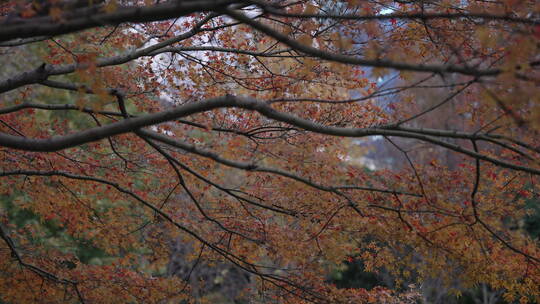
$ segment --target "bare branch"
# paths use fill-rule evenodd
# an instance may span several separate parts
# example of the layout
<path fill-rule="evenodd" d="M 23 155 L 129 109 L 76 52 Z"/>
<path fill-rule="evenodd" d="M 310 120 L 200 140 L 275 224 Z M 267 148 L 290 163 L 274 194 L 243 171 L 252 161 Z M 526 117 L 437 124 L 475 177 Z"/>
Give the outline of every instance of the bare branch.
<path fill-rule="evenodd" d="M 0 133 L 0 146 L 30 151 L 52 152 L 72 147 L 117 135 L 134 131 L 141 128 L 180 118 L 194 114 L 219 108 L 236 107 L 256 111 L 273 120 L 284 122 L 296 127 L 317 133 L 335 136 L 351 137 L 358 138 L 377 135 L 386 136 L 393 136 L 407 138 L 412 138 L 444 147 L 457 152 L 492 163 L 498 166 L 540 175 L 540 169 L 518 165 L 497 159 L 436 138 L 443 137 L 469 139 L 490 139 L 480 134 L 441 130 L 427 129 L 415 129 L 399 127 L 393 128 L 389 127 L 381 128 L 343 128 L 323 125 L 290 114 L 277 111 L 266 103 L 250 98 L 227 95 L 195 103 L 191 103 L 170 109 L 170 110 L 127 119 L 101 127 L 86 130 L 68 135 L 42 139 L 32 139 Z"/>
<path fill-rule="evenodd" d="M 130 22 L 147 22 L 171 19 L 193 13 L 207 11 L 211 9 L 219 9 L 238 2 L 231 0 L 202 0 L 200 1 L 181 1 L 169 2 L 149 7 L 119 7 L 114 12 L 108 13 L 96 13 L 90 14 L 86 11 L 82 11 L 77 14 L 72 15 L 66 14 L 62 16 L 63 22 L 59 22 L 50 17 L 43 17 L 31 18 L 12 23 L 3 24 L 0 30 L 0 42 L 6 41 L 18 38 L 27 38 L 39 36 L 49 36 L 65 34 L 86 29 L 108 25 L 112 26 L 123 23 Z"/>
<path fill-rule="evenodd" d="M 326 52 L 310 46 L 301 43 L 259 22 L 258 22 L 238 11 L 226 8 L 225 12 L 231 17 L 248 25 L 286 45 L 296 50 L 309 55 L 326 60 L 347 64 L 383 68 L 389 68 L 399 70 L 436 73 L 440 74 L 455 73 L 477 77 L 488 76 L 495 76 L 503 72 L 499 69 L 478 70 L 473 68 L 450 65 L 443 66 L 439 65 L 415 64 L 396 62 L 380 59 L 371 60 L 339 54 Z"/>

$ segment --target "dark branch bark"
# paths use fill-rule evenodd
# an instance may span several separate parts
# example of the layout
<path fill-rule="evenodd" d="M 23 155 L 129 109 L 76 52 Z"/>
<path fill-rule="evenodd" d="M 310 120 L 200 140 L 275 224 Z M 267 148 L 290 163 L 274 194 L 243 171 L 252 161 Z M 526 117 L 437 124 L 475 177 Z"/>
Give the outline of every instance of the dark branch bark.
<path fill-rule="evenodd" d="M 59 171 L 47 171 L 17 170 L 19 171 L 0 172 L 0 177 L 7 176 L 38 176 L 45 177 L 58 176 L 75 180 L 81 180 L 108 185 L 113 187 L 118 191 L 128 196 L 137 201 L 174 226 L 207 247 L 210 248 L 225 259 L 243 270 L 258 276 L 264 281 L 274 285 L 278 288 L 285 290 L 302 298 L 314 298 L 319 300 L 323 299 L 317 293 L 306 289 L 301 285 L 281 276 L 264 272 L 260 270 L 263 266 L 251 263 L 244 258 L 218 246 L 208 241 L 200 235 L 176 221 L 170 216 L 148 201 L 128 189 L 122 187 L 118 184 L 98 177 L 78 175 L 67 172 Z M 306 295 L 301 294 L 306 293 Z"/>
<path fill-rule="evenodd" d="M 177 107 L 167 111 L 127 119 L 104 126 L 90 129 L 68 135 L 43 139 L 32 139 L 0 133 L 0 146 L 29 151 L 42 152 L 51 152 L 77 146 L 120 134 L 132 132 L 138 129 L 195 114 L 220 108 L 241 108 L 258 112 L 266 117 L 277 121 L 284 122 L 296 127 L 312 132 L 334 136 L 351 137 L 357 138 L 377 135 L 386 136 L 392 136 L 415 139 L 441 146 L 460 153 L 489 162 L 501 167 L 527 172 L 536 175 L 540 175 L 540 169 L 513 164 L 488 156 L 436 138 L 441 137 L 459 138 L 472 140 L 477 139 L 489 139 L 489 137 L 481 134 L 475 134 L 453 131 L 425 129 L 416 129 L 396 127 L 374 128 L 345 128 L 322 125 L 290 114 L 277 111 L 272 108 L 266 103 L 250 98 L 228 95 Z"/>
<path fill-rule="evenodd" d="M 72 16 L 64 16 L 64 22 L 59 22 L 50 17 L 41 17 L 28 19 L 23 22 L 18 22 L 14 24 L 7 23 L 2 25 L 0 29 L 0 42 L 8 41 L 12 39 L 59 35 L 96 27 L 101 27 L 105 25 L 115 25 L 128 22 L 136 22 L 140 23 L 165 20 L 187 15 L 192 13 L 208 11 L 215 9 L 224 8 L 231 4 L 237 3 L 240 1 L 226 0 L 203 0 L 199 1 L 174 1 L 149 7 L 119 7 L 116 11 L 109 13 L 101 13 L 89 14 L 83 11 L 80 14 Z"/>
<path fill-rule="evenodd" d="M 348 64 L 373 67 L 422 72 L 427 72 L 440 74 L 455 73 L 477 77 L 488 76 L 495 76 L 503 72 L 499 69 L 480 70 L 468 67 L 463 67 L 451 65 L 444 66 L 442 65 L 430 65 L 418 63 L 403 63 L 380 59 L 371 60 L 333 53 L 329 53 L 301 43 L 259 22 L 258 22 L 238 11 L 230 9 L 224 10 L 228 15 L 237 20 L 248 25 L 257 30 L 296 50 L 314 57 L 320 58 L 326 60 Z"/>
<path fill-rule="evenodd" d="M 0 237 L 6 244 L 11 252 L 12 257 L 23 267 L 31 271 L 45 279 L 59 284 L 70 285 L 74 288 L 74 290 L 78 297 L 81 303 L 85 303 L 84 299 L 78 287 L 78 282 L 72 280 L 61 278 L 52 273 L 34 265 L 28 263 L 24 261 L 20 254 L 17 250 L 13 241 L 4 230 L 0 227 Z"/>
<path fill-rule="evenodd" d="M 463 21 L 468 20 L 475 21 L 486 20 L 501 21 L 509 23 L 517 23 L 529 25 L 536 25 L 540 24 L 540 20 L 536 20 L 531 18 L 524 18 L 507 14 L 472 13 L 427 13 L 423 12 L 413 13 L 397 13 L 373 15 L 341 14 L 296 14 L 288 13 L 274 9 L 268 6 L 264 6 L 265 11 L 273 15 L 285 17 L 309 19 L 325 19 L 348 20 L 360 21 L 381 20 L 401 19 L 408 20 L 423 20 L 446 19 L 454 20 L 457 19 Z"/>
<path fill-rule="evenodd" d="M 95 63 L 97 67 L 103 67 L 123 64 L 156 52 L 160 49 L 189 38 L 204 30 L 200 28 L 217 15 L 211 14 L 196 24 L 193 28 L 186 32 L 161 42 L 133 51 L 128 52 L 124 54 L 116 56 L 98 59 Z M 72 73 L 78 68 L 83 68 L 84 64 L 77 64 L 55 65 L 42 65 L 33 71 L 25 72 L 13 77 L 0 82 L 0 94 L 20 87 L 26 85 L 40 83 L 44 83 L 49 76 L 54 76 Z M 47 81 L 54 87 L 72 90 L 78 90 L 70 84 L 64 85 L 57 83 L 55 85 L 53 81 Z"/>

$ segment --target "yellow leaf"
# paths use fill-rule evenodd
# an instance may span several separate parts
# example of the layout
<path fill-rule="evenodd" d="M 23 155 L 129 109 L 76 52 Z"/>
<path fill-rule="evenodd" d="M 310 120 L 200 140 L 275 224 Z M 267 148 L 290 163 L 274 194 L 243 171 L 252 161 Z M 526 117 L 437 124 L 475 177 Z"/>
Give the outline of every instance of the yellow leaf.
<path fill-rule="evenodd" d="M 307 4 L 305 8 L 304 13 L 306 15 L 312 15 L 317 13 L 318 12 L 318 8 L 315 6 L 311 4 Z"/>
<path fill-rule="evenodd" d="M 388 70 L 383 68 L 374 68 L 372 71 L 372 73 L 373 77 L 377 78 L 380 77 L 384 77 L 388 72 Z"/>
<path fill-rule="evenodd" d="M 348 38 L 340 37 L 339 44 L 341 49 L 346 50 L 350 50 L 352 47 L 353 43 L 352 39 Z"/>
<path fill-rule="evenodd" d="M 309 69 L 311 69 L 317 65 L 317 61 L 311 58 L 306 58 L 304 61 L 304 66 Z"/>
<path fill-rule="evenodd" d="M 91 107 L 93 111 L 99 111 L 103 110 L 104 104 L 105 104 L 105 100 L 104 100 L 100 98 L 100 99 L 95 102 L 91 104 Z"/>
<path fill-rule="evenodd" d="M 371 60 L 376 59 L 379 57 L 379 50 L 377 45 L 375 44 L 372 44 L 368 45 L 364 52 L 364 57 Z"/>
<path fill-rule="evenodd" d="M 487 27 L 483 26 L 480 26 L 476 31 L 476 36 L 480 42 L 483 47 L 493 47 L 495 42 L 493 38 L 490 35 L 490 31 Z"/>
<path fill-rule="evenodd" d="M 401 71 L 400 74 L 400 76 L 403 80 L 408 81 L 412 80 L 413 78 L 413 74 L 410 72 L 405 71 Z"/>
<path fill-rule="evenodd" d="M 62 12 L 63 12 L 61 8 L 54 6 L 49 11 L 49 15 L 52 19 L 56 21 L 60 21 L 62 16 Z"/>
<path fill-rule="evenodd" d="M 296 40 L 299 42 L 304 45 L 311 46 L 312 44 L 313 38 L 311 36 L 307 34 L 303 34 Z"/>
<path fill-rule="evenodd" d="M 118 6 L 118 4 L 116 0 L 110 0 L 103 8 L 106 13 L 111 13 L 117 10 Z"/>
<path fill-rule="evenodd" d="M 377 22 L 368 22 L 364 24 L 364 29 L 368 35 L 368 36 L 372 37 L 376 37 L 380 35 L 380 28 Z"/>
<path fill-rule="evenodd" d="M 81 97 L 77 99 L 75 105 L 79 110 L 82 110 L 84 107 L 86 102 L 84 98 L 82 97 Z"/>
<path fill-rule="evenodd" d="M 285 26 L 283 29 L 282 33 L 288 36 L 293 30 L 293 28 L 289 26 Z"/>
<path fill-rule="evenodd" d="M 317 29 L 318 27 L 319 26 L 314 23 L 315 22 L 310 21 L 308 22 L 304 25 L 305 32 L 309 33 Z"/>

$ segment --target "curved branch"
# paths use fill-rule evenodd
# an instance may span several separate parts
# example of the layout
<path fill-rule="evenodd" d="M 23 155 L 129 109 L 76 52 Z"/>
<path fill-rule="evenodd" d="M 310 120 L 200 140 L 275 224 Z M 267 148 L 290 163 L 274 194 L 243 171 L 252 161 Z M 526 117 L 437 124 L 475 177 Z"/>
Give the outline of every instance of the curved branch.
<path fill-rule="evenodd" d="M 430 65 L 418 63 L 418 64 L 403 63 L 380 59 L 376 59 L 372 60 L 355 57 L 333 53 L 329 53 L 321 50 L 301 43 L 261 23 L 256 21 L 249 17 L 237 11 L 230 9 L 225 9 L 226 14 L 235 19 L 246 24 L 259 31 L 296 50 L 309 55 L 326 60 L 348 64 L 373 67 L 422 72 L 428 72 L 440 74 L 455 73 L 477 77 L 488 76 L 495 76 L 503 72 L 501 69 L 491 69 L 481 70 L 469 67 L 463 67 L 451 65 Z"/>
<path fill-rule="evenodd" d="M 112 26 L 128 22 L 139 22 L 139 23 L 165 20 L 187 15 L 198 12 L 208 11 L 215 9 L 224 8 L 230 4 L 239 3 L 239 1 L 229 0 L 201 0 L 199 1 L 175 1 L 157 5 L 150 7 L 119 7 L 114 12 L 108 13 L 94 13 L 86 11 L 82 11 L 78 14 L 71 16 L 66 14 L 62 17 L 63 21 L 59 22 L 50 17 L 40 17 L 27 19 L 21 22 L 3 24 L 0 30 L 0 42 L 6 41 L 18 38 L 27 38 L 41 36 L 50 36 L 70 33 L 86 29 L 108 25 Z"/>
<path fill-rule="evenodd" d="M 25 39 L 17 39 L 0 43 L 0 48 L 5 47 L 13 47 L 18 46 L 25 45 L 50 39 L 51 38 L 47 36 L 41 37 L 37 36 L 39 37 L 33 37 Z"/>
<path fill-rule="evenodd" d="M 34 265 L 28 263 L 24 261 L 17 250 L 13 241 L 2 228 L 0 225 L 0 237 L 6 244 L 11 252 L 12 257 L 14 257 L 21 266 L 28 269 L 33 272 L 42 277 L 53 282 L 66 285 L 72 285 L 81 303 L 85 303 L 84 299 L 78 287 L 78 282 L 72 280 L 60 278 L 53 274 Z"/>
<path fill-rule="evenodd" d="M 118 112 L 110 111 L 96 111 L 90 108 L 86 107 L 80 108 L 75 105 L 67 104 L 51 104 L 29 103 L 23 103 L 16 105 L 10 106 L 0 109 L 0 115 L 7 114 L 15 112 L 26 109 L 36 109 L 56 111 L 72 110 L 85 112 L 86 113 L 90 113 L 107 115 L 114 116 L 122 116 L 122 114 Z"/>
<path fill-rule="evenodd" d="M 256 268 L 263 268 L 264 266 L 257 265 L 249 262 L 244 258 L 211 243 L 197 233 L 175 221 L 173 218 L 152 204 L 128 189 L 123 188 L 119 184 L 101 178 L 89 176 L 78 175 L 67 172 L 59 171 L 42 171 L 18 170 L 16 171 L 8 171 L 0 172 L 0 177 L 7 176 L 16 176 L 20 175 L 29 176 L 40 176 L 44 177 L 59 176 L 70 179 L 88 181 L 108 185 L 114 188 L 118 191 L 127 195 L 140 203 L 180 230 L 186 233 L 201 243 L 210 248 L 225 259 L 243 270 L 258 276 L 263 280 L 269 282 L 279 288 L 303 298 L 309 296 L 321 300 L 322 298 L 314 292 L 307 290 L 300 285 L 279 275 L 262 272 Z M 286 288 L 289 287 L 300 290 L 298 291 L 290 290 Z M 300 294 L 299 291 L 307 292 L 307 295 Z"/>
<path fill-rule="evenodd" d="M 280 55 L 283 53 L 290 53 L 292 49 L 286 49 L 269 52 L 258 52 L 240 49 L 232 48 L 219 47 L 209 46 L 184 46 L 180 47 L 172 47 L 160 49 L 156 51 L 150 53 L 147 55 L 152 56 L 167 52 L 176 53 L 185 52 L 208 51 L 227 53 L 241 54 L 246 55 L 257 57 L 264 57 L 287 58 L 291 58 L 304 57 L 306 56 L 292 55 Z"/>
<path fill-rule="evenodd" d="M 307 19 L 326 19 L 349 20 L 359 21 L 382 20 L 400 19 L 409 20 L 423 20 L 446 19 L 450 20 L 461 19 L 473 19 L 501 21 L 515 23 L 530 25 L 540 25 L 540 20 L 519 17 L 508 14 L 471 13 L 427 13 L 423 12 L 413 13 L 397 13 L 373 15 L 341 14 L 295 14 L 277 10 L 264 4 L 263 9 L 270 14 L 283 17 Z M 260 1 L 253 1 L 259 4 L 263 3 Z"/>
<path fill-rule="evenodd" d="M 2 81 L 0 81 L 0 94 L 25 85 L 48 82 L 51 86 L 59 88 L 66 88 L 47 80 L 48 77 L 72 73 L 79 68 L 84 68 L 86 64 L 73 63 L 75 64 L 57 65 L 43 64 L 37 68 L 31 71 L 24 72 L 20 74 Z M 161 42 L 116 56 L 101 58 L 95 62 L 96 67 L 104 67 L 124 64 L 141 57 L 144 57 L 160 49 L 189 38 L 201 32 L 210 31 L 214 28 L 201 29 L 208 21 L 217 16 L 216 14 L 211 14 L 202 19 L 189 30 L 181 34 Z"/>
<path fill-rule="evenodd" d="M 322 191 L 334 193 L 340 196 L 345 196 L 338 190 L 341 189 L 362 190 L 393 194 L 401 194 L 420 197 L 420 195 L 412 193 L 397 191 L 367 187 L 353 186 L 327 186 L 317 183 L 305 178 L 283 170 L 261 166 L 253 163 L 235 161 L 223 158 L 216 153 L 201 149 L 193 145 L 187 143 L 174 140 L 168 137 L 155 132 L 140 130 L 139 133 L 145 137 L 152 139 L 197 155 L 214 160 L 219 163 L 230 167 L 248 171 L 269 173 L 292 179 L 311 187 Z"/>
<path fill-rule="evenodd" d="M 194 114 L 221 108 L 241 108 L 258 112 L 268 118 L 286 123 L 312 132 L 334 136 L 351 137 L 357 138 L 377 135 L 386 136 L 392 136 L 416 139 L 444 147 L 471 157 L 490 162 L 501 167 L 527 172 L 536 175 L 540 175 L 540 169 L 532 168 L 514 164 L 487 156 L 448 142 L 435 138 L 444 137 L 468 139 L 490 139 L 484 135 L 453 131 L 428 129 L 417 129 L 397 127 L 371 128 L 346 128 L 327 126 L 286 113 L 275 110 L 266 103 L 251 98 L 228 95 L 184 105 L 161 112 L 127 119 L 101 127 L 94 128 L 63 136 L 54 137 L 46 139 L 32 139 L 0 133 L 0 146 L 29 151 L 44 152 L 52 152 L 99 140 L 112 136 L 130 132 L 149 126 L 173 120 Z"/>

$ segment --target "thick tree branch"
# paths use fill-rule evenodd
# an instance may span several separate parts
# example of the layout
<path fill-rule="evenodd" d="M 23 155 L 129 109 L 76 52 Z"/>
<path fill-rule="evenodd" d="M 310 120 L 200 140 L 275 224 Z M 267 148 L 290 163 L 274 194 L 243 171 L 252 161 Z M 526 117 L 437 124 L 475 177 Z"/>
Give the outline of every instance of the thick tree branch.
<path fill-rule="evenodd" d="M 450 65 L 433 65 L 395 62 L 382 59 L 375 59 L 373 60 L 326 52 L 308 45 L 303 44 L 249 17 L 237 10 L 227 9 L 224 11 L 233 18 L 248 25 L 257 30 L 296 50 L 311 56 L 331 61 L 347 64 L 365 66 L 383 68 L 389 68 L 399 70 L 422 72 L 428 72 L 440 74 L 455 73 L 477 77 L 488 76 L 495 76 L 503 72 L 499 69 L 493 69 L 481 70 L 469 67 L 465 67 Z"/>
<path fill-rule="evenodd" d="M 140 23 L 165 20 L 187 15 L 198 12 L 202 12 L 222 8 L 235 3 L 239 3 L 239 1 L 229 0 L 201 0 L 199 1 L 174 1 L 149 7 L 118 7 L 114 12 L 108 13 L 100 13 L 88 14 L 88 12 L 82 11 L 78 14 L 70 16 L 64 14 L 62 22 L 58 22 L 51 17 L 45 17 L 31 18 L 21 22 L 3 24 L 0 30 L 0 42 L 18 38 L 27 38 L 39 36 L 49 36 L 65 34 L 86 29 L 108 25 L 114 26 L 115 25 L 128 22 L 136 22 Z"/>
<path fill-rule="evenodd" d="M 374 128 L 346 128 L 327 126 L 286 113 L 280 112 L 272 108 L 268 104 L 251 98 L 227 95 L 195 103 L 186 104 L 166 111 L 127 119 L 101 127 L 86 130 L 68 135 L 43 139 L 32 139 L 0 133 L 0 146 L 29 151 L 44 152 L 56 151 L 103 139 L 108 137 L 130 132 L 149 126 L 173 120 L 194 114 L 221 108 L 229 108 L 233 107 L 256 111 L 270 119 L 287 123 L 293 126 L 312 132 L 334 136 L 351 137 L 357 138 L 377 135 L 386 136 L 392 136 L 415 139 L 441 146 L 460 153 L 492 163 L 498 166 L 540 175 L 540 169 L 518 165 L 497 159 L 436 138 L 441 137 L 460 138 L 472 140 L 480 137 L 489 138 L 480 134 L 475 134 L 453 131 L 426 129 L 414 129 L 398 127 Z"/>
<path fill-rule="evenodd" d="M 54 87 L 72 90 L 77 90 L 70 84 L 62 84 L 58 82 L 51 81 L 47 81 L 47 77 L 67 74 L 75 72 L 79 68 L 84 68 L 86 64 L 74 63 L 75 64 L 57 65 L 49 65 L 43 64 L 39 67 L 31 71 L 25 72 L 0 82 L 0 94 L 18 88 L 25 85 L 40 83 Z M 97 59 L 95 63 L 96 67 L 102 67 L 119 65 L 127 63 L 144 56 L 150 56 L 149 54 L 154 53 L 161 49 L 189 38 L 203 31 L 211 31 L 213 28 L 202 29 L 203 25 L 216 16 L 216 14 L 211 14 L 202 19 L 196 24 L 190 30 L 169 39 L 139 49 L 115 56 Z"/>
<path fill-rule="evenodd" d="M 299 14 L 289 13 L 275 9 L 270 6 L 265 5 L 260 1 L 253 1 L 262 6 L 265 12 L 278 16 L 285 17 L 307 19 L 328 19 L 345 20 L 362 21 L 381 20 L 381 21 L 394 19 L 415 20 L 429 20 L 442 19 L 455 20 L 457 19 L 462 21 L 469 20 L 478 22 L 479 21 L 500 21 L 508 23 L 518 23 L 528 25 L 539 25 L 540 21 L 532 18 L 524 18 L 509 14 L 470 13 L 428 13 L 424 12 L 410 13 L 396 13 L 372 15 L 342 14 Z"/>

